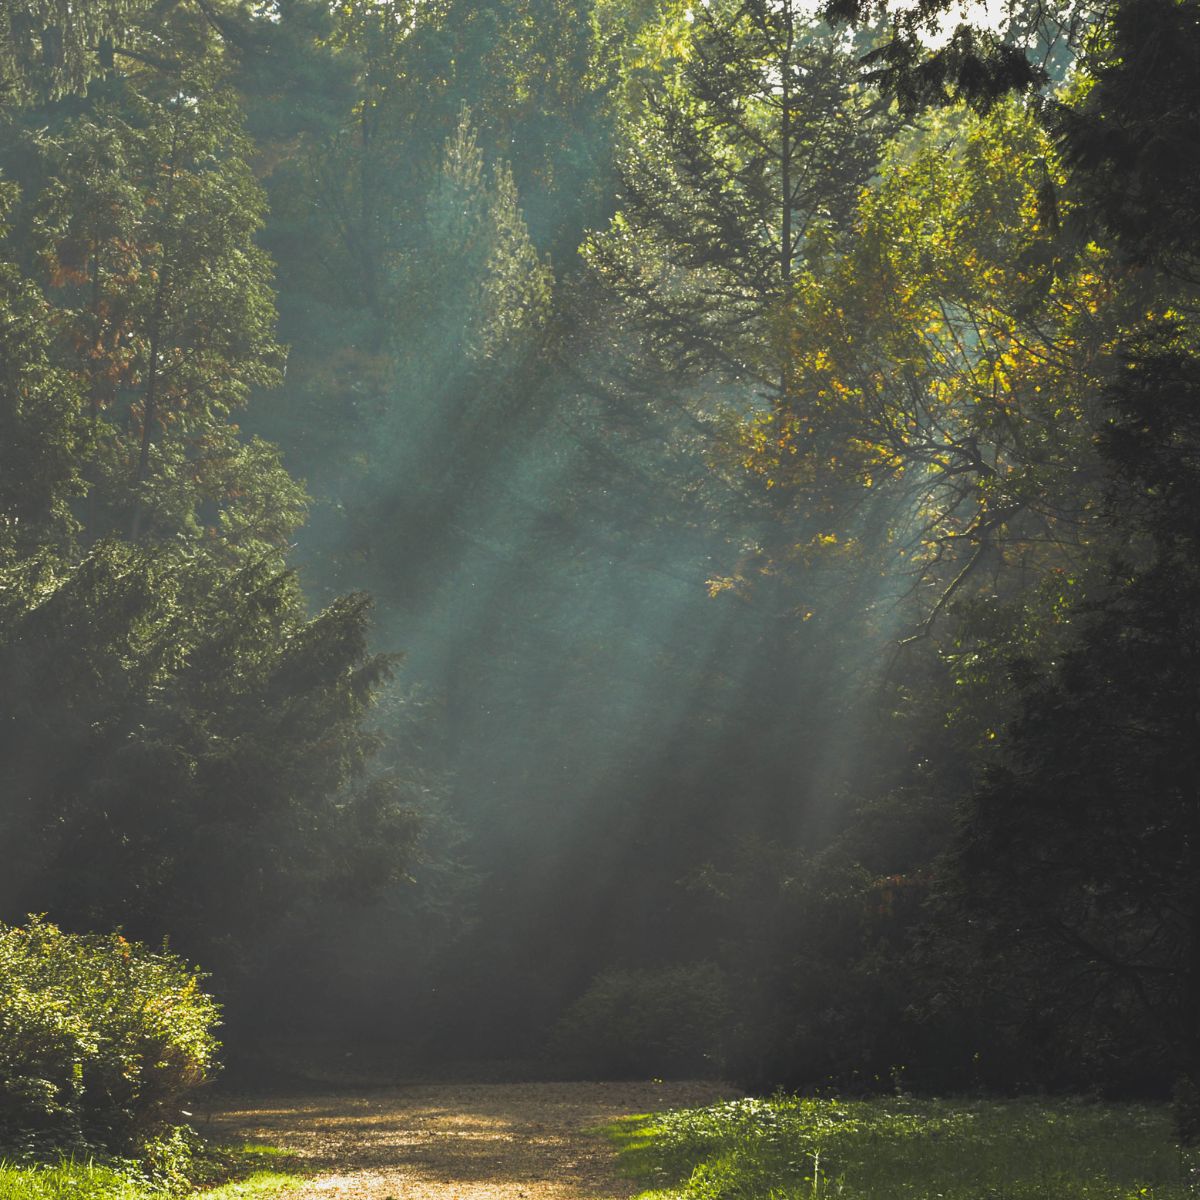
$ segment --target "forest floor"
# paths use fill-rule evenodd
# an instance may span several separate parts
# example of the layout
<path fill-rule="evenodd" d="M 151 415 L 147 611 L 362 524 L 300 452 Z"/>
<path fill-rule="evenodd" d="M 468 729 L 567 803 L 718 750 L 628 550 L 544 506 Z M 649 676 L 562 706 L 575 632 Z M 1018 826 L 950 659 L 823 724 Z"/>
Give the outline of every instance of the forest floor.
<path fill-rule="evenodd" d="M 734 1093 L 718 1084 L 690 1082 L 610 1083 L 420 1083 L 401 1087 L 226 1100 L 212 1117 L 208 1132 L 221 1138 L 265 1141 L 297 1154 L 307 1178 L 291 1200 L 591 1200 L 627 1197 L 642 1189 L 617 1173 L 615 1150 L 597 1129 L 626 1115 L 707 1104 Z"/>

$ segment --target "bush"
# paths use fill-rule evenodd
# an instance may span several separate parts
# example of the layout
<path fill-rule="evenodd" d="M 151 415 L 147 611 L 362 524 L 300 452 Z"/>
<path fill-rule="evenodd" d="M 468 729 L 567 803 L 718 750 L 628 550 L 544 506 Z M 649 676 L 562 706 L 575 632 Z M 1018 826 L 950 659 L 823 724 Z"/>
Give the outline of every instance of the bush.
<path fill-rule="evenodd" d="M 561 1063 L 590 1074 L 612 1077 L 719 1077 L 723 1066 L 722 1044 L 731 1011 L 724 972 L 707 962 L 638 970 L 612 970 L 601 973 L 559 1021 L 551 1040 L 551 1055 Z"/>
<path fill-rule="evenodd" d="M 177 1122 L 180 1100 L 212 1075 L 218 1045 L 211 1031 L 218 1017 L 217 1003 L 199 987 L 200 975 L 176 956 L 129 943 L 118 934 L 74 936 L 37 917 L 23 927 L 0 925 L 0 1128 L 66 1144 L 83 1143 L 117 1152 L 139 1147 Z"/>

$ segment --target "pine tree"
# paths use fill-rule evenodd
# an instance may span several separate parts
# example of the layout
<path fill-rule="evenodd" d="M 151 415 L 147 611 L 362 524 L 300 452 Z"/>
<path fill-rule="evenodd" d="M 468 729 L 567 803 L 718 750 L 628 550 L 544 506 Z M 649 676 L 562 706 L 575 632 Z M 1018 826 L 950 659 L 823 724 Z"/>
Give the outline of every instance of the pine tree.
<path fill-rule="evenodd" d="M 265 485 L 276 492 L 277 517 L 260 504 L 261 539 L 281 544 L 300 517 L 299 495 L 262 446 L 245 446 L 235 436 L 228 418 L 256 389 L 277 383 L 283 354 L 273 338 L 274 310 L 269 261 L 253 240 L 262 222 L 263 196 L 250 174 L 234 101 L 196 83 L 160 103 L 126 90 L 119 108 L 111 101 L 95 115 L 72 121 L 58 144 L 54 175 L 38 201 L 34 233 L 51 296 L 57 301 L 60 336 L 73 353 L 70 364 L 86 383 L 97 452 L 92 536 L 120 527 L 134 536 L 165 536 L 225 520 L 244 524 L 245 510 Z"/>
<path fill-rule="evenodd" d="M 698 6 L 677 67 L 668 63 L 660 80 L 647 89 L 642 110 L 631 120 L 620 165 L 621 206 L 608 231 L 590 240 L 586 251 L 594 267 L 623 300 L 644 336 L 682 367 L 761 383 L 778 398 L 787 390 L 786 315 L 793 283 L 803 265 L 846 231 L 857 193 L 874 169 L 887 126 L 857 83 L 854 59 L 804 14 L 799 3 L 749 2 Z"/>
<path fill-rule="evenodd" d="M 9 232 L 0 283 L 3 333 L 0 343 L 0 611 L 0 836 L 15 854 L 0 891 L 5 918 L 45 910 L 79 927 L 118 924 L 153 941 L 169 934 L 233 985 L 287 919 L 331 896 L 365 896 L 395 883 L 412 850 L 418 826 L 406 781 L 371 764 L 383 740 L 371 724 L 371 707 L 390 676 L 393 660 L 368 648 L 369 602 L 362 594 L 341 597 L 313 616 L 283 555 L 305 506 L 303 490 L 284 472 L 276 447 L 242 435 L 231 419 L 255 391 L 281 378 L 269 260 L 255 242 L 264 209 L 233 100 L 197 76 L 156 98 L 123 82 L 58 128 L 45 165 L 49 179 Z M 44 292 L 15 265 L 32 242 Z"/>

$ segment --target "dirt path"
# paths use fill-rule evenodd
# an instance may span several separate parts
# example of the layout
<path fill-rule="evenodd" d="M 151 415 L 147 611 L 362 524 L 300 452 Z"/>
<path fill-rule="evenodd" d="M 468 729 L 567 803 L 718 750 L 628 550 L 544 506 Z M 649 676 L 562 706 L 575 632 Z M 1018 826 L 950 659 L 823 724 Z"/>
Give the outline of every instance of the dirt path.
<path fill-rule="evenodd" d="M 623 1115 L 706 1103 L 731 1093 L 708 1083 L 526 1083 L 522 1084 L 424 1084 L 354 1093 L 303 1095 L 228 1106 L 212 1118 L 213 1131 L 229 1137 L 266 1141 L 298 1152 L 315 1177 L 296 1193 L 296 1200 L 587 1200 L 628 1197 L 639 1189 L 616 1174 L 613 1149 L 590 1129 Z"/>

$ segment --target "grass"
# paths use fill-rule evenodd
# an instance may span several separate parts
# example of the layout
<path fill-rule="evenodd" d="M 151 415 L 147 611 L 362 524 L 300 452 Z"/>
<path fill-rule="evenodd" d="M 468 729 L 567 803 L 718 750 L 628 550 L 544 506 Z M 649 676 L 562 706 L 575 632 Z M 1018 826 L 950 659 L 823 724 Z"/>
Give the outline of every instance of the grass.
<path fill-rule="evenodd" d="M 607 1130 L 619 1147 L 626 1174 L 646 1184 L 643 1200 L 1028 1200 L 1193 1200 L 1200 1192 L 1200 1154 L 1181 1151 L 1172 1136 L 1169 1115 L 1163 1106 L 1032 1100 L 992 1101 L 922 1101 L 896 1098 L 859 1101 L 781 1098 L 772 1100 L 742 1099 L 699 1109 L 623 1119 Z"/>
<path fill-rule="evenodd" d="M 205 1200 L 238 1200 L 269 1196 L 276 1196 L 294 1189 L 299 1184 L 296 1176 L 268 1170 L 259 1170 L 240 1180 L 229 1181 L 213 1189 L 206 1190 L 199 1194 Z"/>
<path fill-rule="evenodd" d="M 209 1175 L 208 1186 L 199 1189 L 195 1194 L 205 1200 L 251 1200 L 258 1197 L 277 1196 L 294 1189 L 301 1182 L 296 1173 L 296 1161 L 290 1153 L 277 1147 L 250 1143 L 244 1143 L 238 1146 L 223 1147 L 213 1156 L 218 1167 Z"/>
<path fill-rule="evenodd" d="M 25 1166 L 0 1164 L 0 1200 L 143 1200 L 148 1194 L 141 1185 L 128 1175 L 114 1170 L 89 1164 L 66 1161 L 55 1166 Z"/>
<path fill-rule="evenodd" d="M 215 1148 L 198 1165 L 198 1182 L 190 1188 L 155 1186 L 134 1169 L 66 1159 L 52 1165 L 0 1162 L 0 1200 L 175 1200 L 186 1195 L 201 1200 L 248 1200 L 281 1195 L 295 1188 L 299 1182 L 289 1154 L 273 1147 L 249 1145 Z"/>

